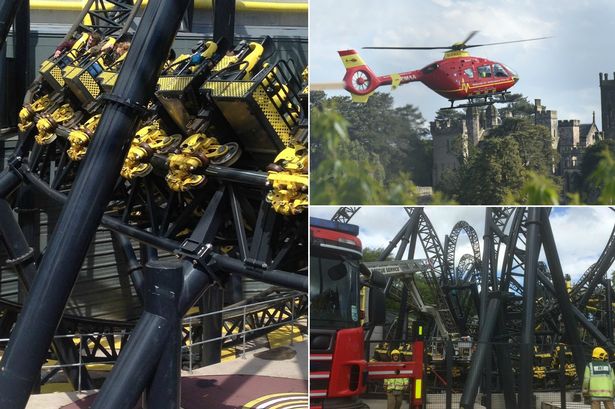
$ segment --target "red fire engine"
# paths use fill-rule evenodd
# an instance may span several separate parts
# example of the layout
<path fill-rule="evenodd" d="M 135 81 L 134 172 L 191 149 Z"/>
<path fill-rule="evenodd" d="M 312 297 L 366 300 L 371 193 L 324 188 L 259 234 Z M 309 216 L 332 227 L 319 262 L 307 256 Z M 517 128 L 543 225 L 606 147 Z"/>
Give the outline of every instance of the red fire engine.
<path fill-rule="evenodd" d="M 361 263 L 362 249 L 358 226 L 321 219 L 311 218 L 310 293 L 310 404 L 312 409 L 349 408 L 365 408 L 366 406 L 358 397 L 365 392 L 368 380 L 392 378 L 410 378 L 410 408 L 422 408 L 423 343 L 418 337 L 412 344 L 413 361 L 391 362 L 369 362 L 369 343 L 365 342 L 366 334 L 375 326 L 385 324 L 385 295 L 383 290 L 386 285 L 385 275 L 371 271 Z M 366 287 L 366 306 L 361 310 L 361 290 Z"/>

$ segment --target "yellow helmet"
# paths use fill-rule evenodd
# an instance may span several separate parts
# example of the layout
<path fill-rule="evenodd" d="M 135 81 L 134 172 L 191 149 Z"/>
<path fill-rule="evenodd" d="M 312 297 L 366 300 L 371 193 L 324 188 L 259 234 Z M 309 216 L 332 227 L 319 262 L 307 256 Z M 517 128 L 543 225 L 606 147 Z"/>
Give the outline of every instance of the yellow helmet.
<path fill-rule="evenodd" d="M 400 355 L 400 351 L 396 349 L 395 349 L 393 350 L 392 350 L 390 354 L 392 355 L 390 356 L 396 355 Z"/>
<path fill-rule="evenodd" d="M 592 354 L 592 358 L 596 359 L 605 360 L 608 358 L 608 354 L 606 350 L 601 347 L 596 347 L 595 349 L 594 347 Z"/>

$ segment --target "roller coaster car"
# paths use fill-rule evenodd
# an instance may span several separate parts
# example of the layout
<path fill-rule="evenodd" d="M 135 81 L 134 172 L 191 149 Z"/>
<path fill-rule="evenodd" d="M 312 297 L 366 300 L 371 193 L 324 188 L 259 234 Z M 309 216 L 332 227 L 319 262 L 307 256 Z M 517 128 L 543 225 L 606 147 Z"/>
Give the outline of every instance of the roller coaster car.
<path fill-rule="evenodd" d="M 216 42 L 210 41 L 202 41 L 192 50 L 192 54 L 185 54 L 178 57 L 164 69 L 158 81 L 157 90 L 155 94 L 162 107 L 178 128 L 187 133 L 194 133 L 200 126 L 200 122 L 195 120 L 204 108 L 198 90 L 205 80 L 213 75 L 217 66 L 224 59 L 229 47 L 228 41 L 221 39 Z"/>
<path fill-rule="evenodd" d="M 82 104 L 84 109 L 90 113 L 92 113 L 97 110 L 101 96 L 106 92 L 110 92 L 116 80 L 120 68 L 126 57 L 127 51 L 115 59 L 111 59 L 109 54 L 101 53 L 89 55 L 85 55 L 82 61 L 77 66 L 73 65 L 69 66 L 64 69 L 64 80 L 67 86 Z M 109 53 L 116 42 L 115 38 L 111 38 L 107 40 L 105 47 L 109 47 Z"/>
<path fill-rule="evenodd" d="M 234 56 L 227 60 L 223 59 L 218 66 L 226 64 L 218 73 L 204 83 L 201 90 L 203 97 L 212 99 L 234 131 L 242 146 L 243 151 L 248 153 L 260 168 L 272 163 L 277 154 L 296 140 L 305 142 L 307 134 L 306 122 L 298 95 L 301 91 L 301 84 L 284 60 L 271 65 L 265 61 L 273 53 L 271 40 L 267 38 L 262 44 L 250 43 L 248 53 L 241 57 Z M 251 72 L 257 72 L 252 77 Z"/>
<path fill-rule="evenodd" d="M 66 67 L 76 63 L 83 54 L 83 50 L 91 34 L 89 33 L 83 33 L 72 46 L 71 48 L 56 58 L 51 57 L 43 61 L 39 70 L 40 73 L 44 81 L 55 91 L 60 91 L 66 85 L 63 76 L 63 71 Z"/>

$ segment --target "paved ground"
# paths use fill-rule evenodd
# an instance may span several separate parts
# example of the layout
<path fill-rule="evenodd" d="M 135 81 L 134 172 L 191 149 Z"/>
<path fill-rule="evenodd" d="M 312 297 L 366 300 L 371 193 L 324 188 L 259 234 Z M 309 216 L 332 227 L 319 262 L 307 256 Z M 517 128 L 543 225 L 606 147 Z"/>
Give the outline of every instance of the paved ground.
<path fill-rule="evenodd" d="M 201 368 L 190 373 L 184 371 L 182 377 L 182 408 L 187 409 L 201 409 L 206 400 L 208 409 L 226 409 L 258 406 L 265 408 L 269 405 L 282 408 L 303 403 L 307 406 L 307 366 L 308 344 L 304 341 L 287 346 L 279 346 L 272 349 L 262 348 L 246 353 L 245 359 L 241 358 Z M 88 394 L 78 394 L 71 392 L 33 395 L 28 404 L 27 409 L 82 409 L 89 408 L 95 398 L 96 391 Z"/>
<path fill-rule="evenodd" d="M 446 409 L 445 399 L 445 395 L 437 395 L 431 394 L 427 396 L 427 400 L 426 409 Z M 368 405 L 370 409 L 387 409 L 387 403 L 386 399 L 364 399 L 363 401 Z M 453 401 L 452 408 L 456 409 L 459 408 L 459 400 L 457 399 Z M 404 401 L 401 409 L 407 409 L 409 405 L 408 401 Z M 476 404 L 474 409 L 484 409 L 484 407 Z"/>

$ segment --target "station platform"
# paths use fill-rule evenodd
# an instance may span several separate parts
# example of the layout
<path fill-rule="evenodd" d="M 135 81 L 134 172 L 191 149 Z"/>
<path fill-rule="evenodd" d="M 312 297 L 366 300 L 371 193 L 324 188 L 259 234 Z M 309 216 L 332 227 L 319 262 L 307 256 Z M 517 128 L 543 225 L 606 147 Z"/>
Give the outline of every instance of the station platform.
<path fill-rule="evenodd" d="M 209 409 L 252 408 L 264 408 L 308 407 L 307 397 L 308 383 L 307 378 L 308 342 L 306 340 L 281 346 L 255 349 L 236 359 L 197 369 L 191 372 L 182 371 L 182 409 L 195 409 L 204 407 L 205 401 Z M 83 393 L 71 392 L 60 392 L 36 395 L 32 395 L 26 409 L 82 409 L 89 408 L 95 400 L 98 390 Z M 134 409 L 141 409 L 138 404 Z"/>

